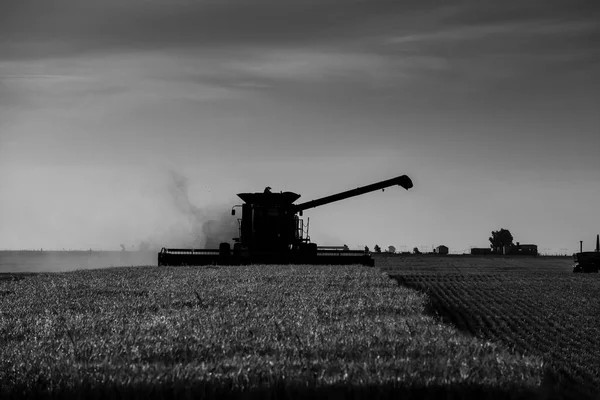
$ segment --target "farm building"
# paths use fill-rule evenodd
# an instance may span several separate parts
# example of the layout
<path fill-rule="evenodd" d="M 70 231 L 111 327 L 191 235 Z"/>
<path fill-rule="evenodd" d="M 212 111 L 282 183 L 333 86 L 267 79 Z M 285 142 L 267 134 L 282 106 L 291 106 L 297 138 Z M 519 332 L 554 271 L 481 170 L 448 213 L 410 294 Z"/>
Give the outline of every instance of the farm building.
<path fill-rule="evenodd" d="M 513 254 L 532 255 L 536 255 L 538 254 L 538 250 L 537 245 L 533 244 L 520 244 L 518 241 L 514 247 L 513 246 L 512 252 Z"/>
<path fill-rule="evenodd" d="M 471 248 L 471 255 L 488 255 L 492 254 L 492 249 L 490 248 Z"/>
<path fill-rule="evenodd" d="M 449 251 L 449 249 L 448 247 L 444 245 L 439 245 L 441 246 L 436 247 L 434 251 L 436 254 L 447 255 Z"/>

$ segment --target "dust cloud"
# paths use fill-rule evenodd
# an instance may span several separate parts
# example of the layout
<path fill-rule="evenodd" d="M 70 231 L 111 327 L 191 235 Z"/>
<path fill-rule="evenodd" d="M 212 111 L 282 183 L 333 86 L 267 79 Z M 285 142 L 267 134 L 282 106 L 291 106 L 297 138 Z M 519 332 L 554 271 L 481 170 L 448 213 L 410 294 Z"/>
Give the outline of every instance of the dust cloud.
<path fill-rule="evenodd" d="M 27 186 L 15 186 L 14 190 L 20 190 L 19 200 L 6 204 L 0 215 L 2 222 L 0 240 L 0 257 L 0 272 L 13 271 L 60 271 L 126 265 L 156 265 L 158 252 L 162 247 L 183 248 L 218 248 L 220 242 L 230 242 L 239 235 L 237 217 L 231 215 L 231 207 L 238 202 L 234 191 L 224 193 L 226 189 L 210 190 L 220 183 L 213 177 L 212 181 L 198 173 L 190 179 L 181 172 L 157 168 L 123 173 L 116 168 L 109 171 L 93 171 L 89 174 L 71 169 L 59 170 L 62 179 L 48 179 L 43 175 L 44 171 L 37 171 L 26 177 L 29 182 Z"/>
<path fill-rule="evenodd" d="M 230 214 L 232 204 L 224 205 L 208 205 L 201 207 L 192 204 L 189 193 L 190 183 L 188 178 L 176 171 L 169 171 L 167 190 L 172 208 L 175 212 L 170 214 L 172 219 L 170 225 L 168 220 L 163 222 L 170 227 L 166 230 L 146 237 L 143 242 L 151 248 L 156 249 L 163 247 L 190 248 L 217 248 L 220 242 L 232 242 L 233 238 L 239 235 L 237 219 Z"/>
<path fill-rule="evenodd" d="M 0 251 L 0 280 L 7 278 L 6 274 L 27 272 L 44 273 L 65 272 L 79 270 L 127 266 L 152 266 L 157 265 L 157 256 L 156 252 L 130 251 Z"/>

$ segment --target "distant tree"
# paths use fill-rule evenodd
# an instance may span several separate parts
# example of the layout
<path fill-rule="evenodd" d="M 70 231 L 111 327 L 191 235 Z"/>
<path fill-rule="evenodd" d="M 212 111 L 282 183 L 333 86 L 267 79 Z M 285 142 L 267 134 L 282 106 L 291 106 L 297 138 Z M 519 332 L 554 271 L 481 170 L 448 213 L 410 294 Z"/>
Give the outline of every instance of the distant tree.
<path fill-rule="evenodd" d="M 420 249 L 419 251 L 418 247 L 414 247 L 413 249 L 413 253 L 416 254 L 421 254 Z"/>
<path fill-rule="evenodd" d="M 388 248 L 388 253 L 396 253 L 396 248 L 394 246 L 390 245 Z"/>
<path fill-rule="evenodd" d="M 492 235 L 489 239 L 491 244 L 490 246 L 494 251 L 505 246 L 513 246 L 513 236 L 509 230 L 502 228 L 497 231 L 492 231 Z"/>
<path fill-rule="evenodd" d="M 374 251 L 377 253 L 381 253 L 381 248 L 376 244 L 374 248 Z"/>
<path fill-rule="evenodd" d="M 348 251 L 349 249 L 349 248 L 345 243 L 343 246 L 343 250 Z"/>
<path fill-rule="evenodd" d="M 368 253 L 369 251 L 370 253 L 370 250 L 368 246 L 365 246 L 364 251 Z"/>

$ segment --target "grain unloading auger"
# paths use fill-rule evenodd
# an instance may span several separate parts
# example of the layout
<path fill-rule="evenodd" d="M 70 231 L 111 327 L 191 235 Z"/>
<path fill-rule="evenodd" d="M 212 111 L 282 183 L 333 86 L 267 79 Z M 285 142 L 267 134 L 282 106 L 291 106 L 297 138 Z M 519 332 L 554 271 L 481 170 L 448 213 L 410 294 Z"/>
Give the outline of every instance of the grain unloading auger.
<path fill-rule="evenodd" d="M 158 255 L 158 266 L 202 265 L 281 264 L 335 264 L 339 265 L 358 264 L 373 266 L 374 261 L 370 253 L 363 251 L 356 251 L 327 247 L 318 247 L 316 243 L 311 243 L 308 234 L 308 228 L 300 217 L 304 210 L 321 206 L 389 187 L 397 185 L 407 190 L 414 186 L 411 180 L 406 174 L 398 177 L 299 204 L 293 204 L 301 195 L 291 192 L 271 193 L 268 187 L 261 193 L 241 193 L 237 195 L 245 203 L 232 207 L 232 215 L 235 215 L 235 208 L 242 207 L 242 218 L 238 219 L 239 229 L 239 237 L 234 239 L 233 249 L 229 243 L 221 243 L 218 249 L 185 249 L 163 248 Z"/>

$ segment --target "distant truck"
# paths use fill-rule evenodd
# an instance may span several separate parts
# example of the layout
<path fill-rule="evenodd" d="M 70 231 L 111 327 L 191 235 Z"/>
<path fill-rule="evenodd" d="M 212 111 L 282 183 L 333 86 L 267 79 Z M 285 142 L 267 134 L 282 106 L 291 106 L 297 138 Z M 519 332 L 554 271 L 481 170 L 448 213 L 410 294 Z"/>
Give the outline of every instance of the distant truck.
<path fill-rule="evenodd" d="M 574 259 L 575 263 L 573 267 L 573 273 L 598 273 L 600 268 L 600 252 L 582 252 L 574 254 Z"/>

